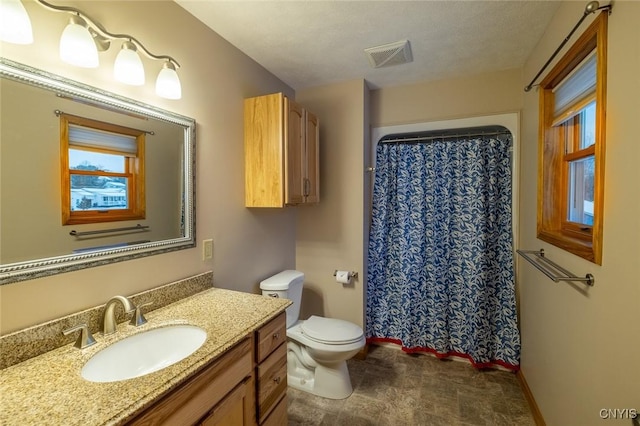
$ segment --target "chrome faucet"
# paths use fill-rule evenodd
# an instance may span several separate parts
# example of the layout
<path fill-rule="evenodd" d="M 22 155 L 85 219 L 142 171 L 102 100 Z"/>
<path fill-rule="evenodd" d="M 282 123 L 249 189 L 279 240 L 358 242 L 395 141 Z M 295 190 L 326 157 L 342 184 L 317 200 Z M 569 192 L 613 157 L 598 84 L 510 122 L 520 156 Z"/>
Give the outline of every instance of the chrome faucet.
<path fill-rule="evenodd" d="M 106 304 L 104 309 L 103 318 L 103 331 L 104 335 L 113 334 L 116 330 L 116 326 L 115 313 L 114 309 L 117 302 L 121 303 L 126 313 L 130 313 L 135 311 L 136 309 L 135 305 L 126 297 L 117 295 L 111 298 Z"/>

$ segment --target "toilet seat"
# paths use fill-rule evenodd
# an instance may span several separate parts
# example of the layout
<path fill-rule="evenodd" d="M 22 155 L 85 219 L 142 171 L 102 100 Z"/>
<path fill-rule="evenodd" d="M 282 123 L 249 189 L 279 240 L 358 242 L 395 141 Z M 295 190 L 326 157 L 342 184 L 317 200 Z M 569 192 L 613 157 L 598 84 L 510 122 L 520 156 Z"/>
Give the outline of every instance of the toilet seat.
<path fill-rule="evenodd" d="M 302 333 L 309 339 L 321 343 L 331 345 L 343 345 L 357 342 L 363 338 L 363 330 L 358 326 L 350 322 L 338 319 L 328 318 L 316 316 L 312 316 L 300 325 Z"/>

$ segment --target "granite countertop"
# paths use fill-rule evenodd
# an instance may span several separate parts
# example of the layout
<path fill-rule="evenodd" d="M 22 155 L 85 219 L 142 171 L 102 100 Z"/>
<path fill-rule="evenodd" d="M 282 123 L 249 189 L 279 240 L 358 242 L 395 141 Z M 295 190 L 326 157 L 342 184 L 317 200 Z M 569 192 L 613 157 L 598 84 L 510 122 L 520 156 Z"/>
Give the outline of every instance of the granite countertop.
<path fill-rule="evenodd" d="M 101 332 L 93 334 L 98 343 L 81 351 L 70 344 L 9 367 L 0 371 L 0 425 L 49 425 L 106 425 L 119 424 L 179 384 L 210 361 L 223 353 L 286 308 L 290 303 L 287 299 L 269 298 L 253 294 L 213 288 L 181 300 L 160 309 L 144 314 L 149 322 L 138 328 L 125 323 L 119 325 L 115 335 L 103 336 Z M 203 327 L 208 333 L 206 342 L 195 352 L 180 362 L 159 371 L 137 378 L 112 383 L 94 383 L 81 378 L 80 370 L 90 357 L 110 344 L 129 335 L 172 324 L 189 324 Z"/>

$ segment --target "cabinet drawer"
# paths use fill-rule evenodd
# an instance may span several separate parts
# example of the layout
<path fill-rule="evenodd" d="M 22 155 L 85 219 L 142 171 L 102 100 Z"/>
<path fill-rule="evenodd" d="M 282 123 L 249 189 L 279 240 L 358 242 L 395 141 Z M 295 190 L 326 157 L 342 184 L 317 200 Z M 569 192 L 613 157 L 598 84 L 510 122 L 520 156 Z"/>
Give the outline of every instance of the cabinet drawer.
<path fill-rule="evenodd" d="M 263 423 L 262 422 L 261 426 L 280 426 L 287 425 L 288 421 L 287 408 L 288 410 L 288 402 L 286 394 L 285 394 Z"/>
<path fill-rule="evenodd" d="M 210 411 L 213 406 L 223 399 L 228 392 L 252 373 L 251 339 L 246 339 L 215 360 L 192 378 L 188 380 L 177 389 L 155 403 L 139 416 L 126 424 L 132 425 L 177 425 L 194 424 Z"/>
<path fill-rule="evenodd" d="M 282 344 L 262 363 L 257 367 L 258 411 L 258 417 L 261 422 L 268 414 L 285 393 L 287 388 L 287 344 Z"/>
<path fill-rule="evenodd" d="M 284 311 L 282 313 L 259 329 L 256 333 L 256 361 L 259 363 L 269 356 L 279 345 L 286 341 L 286 315 Z"/>

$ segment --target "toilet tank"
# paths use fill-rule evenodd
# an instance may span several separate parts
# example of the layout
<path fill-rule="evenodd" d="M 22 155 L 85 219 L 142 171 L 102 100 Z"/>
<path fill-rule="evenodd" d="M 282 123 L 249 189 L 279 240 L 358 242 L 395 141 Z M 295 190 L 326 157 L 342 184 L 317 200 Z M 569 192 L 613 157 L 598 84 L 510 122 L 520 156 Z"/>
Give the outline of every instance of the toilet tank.
<path fill-rule="evenodd" d="M 286 327 L 289 328 L 298 321 L 299 317 L 304 276 L 302 272 L 294 270 L 285 270 L 271 277 L 261 281 L 260 286 L 263 295 L 273 297 L 278 297 L 288 299 L 294 302 L 286 310 Z"/>

